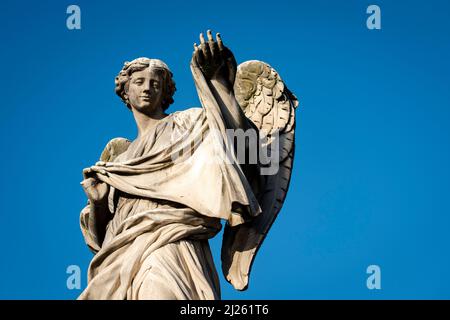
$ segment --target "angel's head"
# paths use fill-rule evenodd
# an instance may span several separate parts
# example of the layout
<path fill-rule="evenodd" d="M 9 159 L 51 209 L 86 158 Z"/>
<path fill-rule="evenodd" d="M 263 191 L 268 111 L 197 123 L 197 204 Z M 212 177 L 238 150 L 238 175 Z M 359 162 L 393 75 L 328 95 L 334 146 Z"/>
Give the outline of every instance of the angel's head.
<path fill-rule="evenodd" d="M 165 111 L 173 102 L 173 96 L 176 90 L 175 83 L 172 78 L 172 73 L 166 64 L 162 61 L 157 59 L 142 58 L 138 58 L 130 62 L 125 62 L 124 66 L 115 79 L 115 91 L 130 110 L 134 109 L 145 114 L 152 114 L 158 107 Z"/>

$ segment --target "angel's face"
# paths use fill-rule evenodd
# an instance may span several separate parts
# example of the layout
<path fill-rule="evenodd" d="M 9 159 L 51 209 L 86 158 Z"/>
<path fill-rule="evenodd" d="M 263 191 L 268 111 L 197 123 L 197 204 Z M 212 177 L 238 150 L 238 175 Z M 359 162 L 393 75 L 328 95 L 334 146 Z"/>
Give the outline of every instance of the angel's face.
<path fill-rule="evenodd" d="M 162 108 L 162 103 L 163 91 L 162 87 L 163 83 L 163 77 L 160 69 L 154 68 L 146 68 L 146 69 L 132 73 L 129 81 L 127 95 L 128 101 L 132 109 L 145 114 L 150 115 L 158 111 L 158 108 Z"/>

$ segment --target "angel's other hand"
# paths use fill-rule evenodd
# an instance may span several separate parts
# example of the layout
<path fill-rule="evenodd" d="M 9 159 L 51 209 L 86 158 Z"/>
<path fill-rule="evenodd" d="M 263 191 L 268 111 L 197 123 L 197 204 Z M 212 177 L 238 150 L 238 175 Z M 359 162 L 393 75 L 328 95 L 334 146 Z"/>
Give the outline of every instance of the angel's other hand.
<path fill-rule="evenodd" d="M 97 204 L 104 202 L 107 197 L 109 190 L 109 185 L 95 178 L 90 177 L 92 178 L 87 178 L 85 179 L 80 183 L 84 190 L 88 198 L 92 203 Z"/>

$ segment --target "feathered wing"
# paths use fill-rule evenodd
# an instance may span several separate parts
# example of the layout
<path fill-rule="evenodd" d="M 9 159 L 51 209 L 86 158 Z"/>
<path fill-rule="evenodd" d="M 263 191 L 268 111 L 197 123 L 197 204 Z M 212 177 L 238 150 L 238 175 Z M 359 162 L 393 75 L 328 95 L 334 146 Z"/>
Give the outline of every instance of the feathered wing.
<path fill-rule="evenodd" d="M 295 110 L 298 105 L 297 98 L 291 93 L 275 70 L 269 65 L 260 61 L 253 60 L 242 63 L 238 67 L 234 88 L 236 98 L 246 115 L 260 131 L 260 135 L 266 136 L 262 143 L 263 147 L 272 152 L 269 156 L 270 162 L 265 164 L 259 163 L 262 186 L 259 190 L 255 190 L 263 213 L 251 221 L 232 228 L 228 223 L 225 227 L 222 246 L 222 268 L 225 278 L 238 290 L 245 290 L 248 286 L 248 279 L 254 258 L 265 237 L 281 208 L 287 193 L 291 175 L 294 153 Z"/>

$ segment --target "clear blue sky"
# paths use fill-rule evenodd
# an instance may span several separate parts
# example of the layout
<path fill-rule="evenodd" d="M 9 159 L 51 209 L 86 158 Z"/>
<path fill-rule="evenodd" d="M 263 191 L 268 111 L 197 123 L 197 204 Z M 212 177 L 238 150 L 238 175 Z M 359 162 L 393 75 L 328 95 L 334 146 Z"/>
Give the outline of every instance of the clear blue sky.
<path fill-rule="evenodd" d="M 79 212 L 86 200 L 80 185 L 82 169 L 94 163 L 108 140 L 118 136 L 134 138 L 137 132 L 131 115 L 114 92 L 114 78 L 125 60 L 145 56 L 163 59 L 173 71 L 178 89 L 172 111 L 199 105 L 189 68 L 192 46 L 200 32 L 209 28 L 222 33 L 224 41 L 234 52 L 239 63 L 253 58 L 265 61 L 274 66 L 301 101 L 297 119 L 297 152 L 290 191 L 284 207 L 255 262 L 249 290 L 240 294 L 221 278 L 223 299 L 394 298 L 450 298 L 450 232 L 450 78 L 450 3 L 446 1 L 369 1 L 356 0 L 334 1 L 229 1 L 220 5 L 213 1 L 129 1 L 76 1 L 82 12 L 82 30 L 70 31 L 66 28 L 66 8 L 72 1 L 2 1 L 0 17 L 2 75 L 0 79 L 2 93 L 0 122 L 1 156 L 0 224 L 1 228 L 0 298 L 74 299 L 82 291 L 66 289 L 66 266 L 76 264 L 82 268 L 82 287 L 86 287 L 86 270 L 92 255 L 84 244 L 79 227 Z M 369 4 L 379 4 L 382 15 L 382 29 L 374 32 L 366 28 L 366 9 Z M 382 274 L 382 290 L 372 291 L 366 288 L 366 267 L 372 264 L 380 265 Z M 219 271 L 220 234 L 211 244 Z"/>

